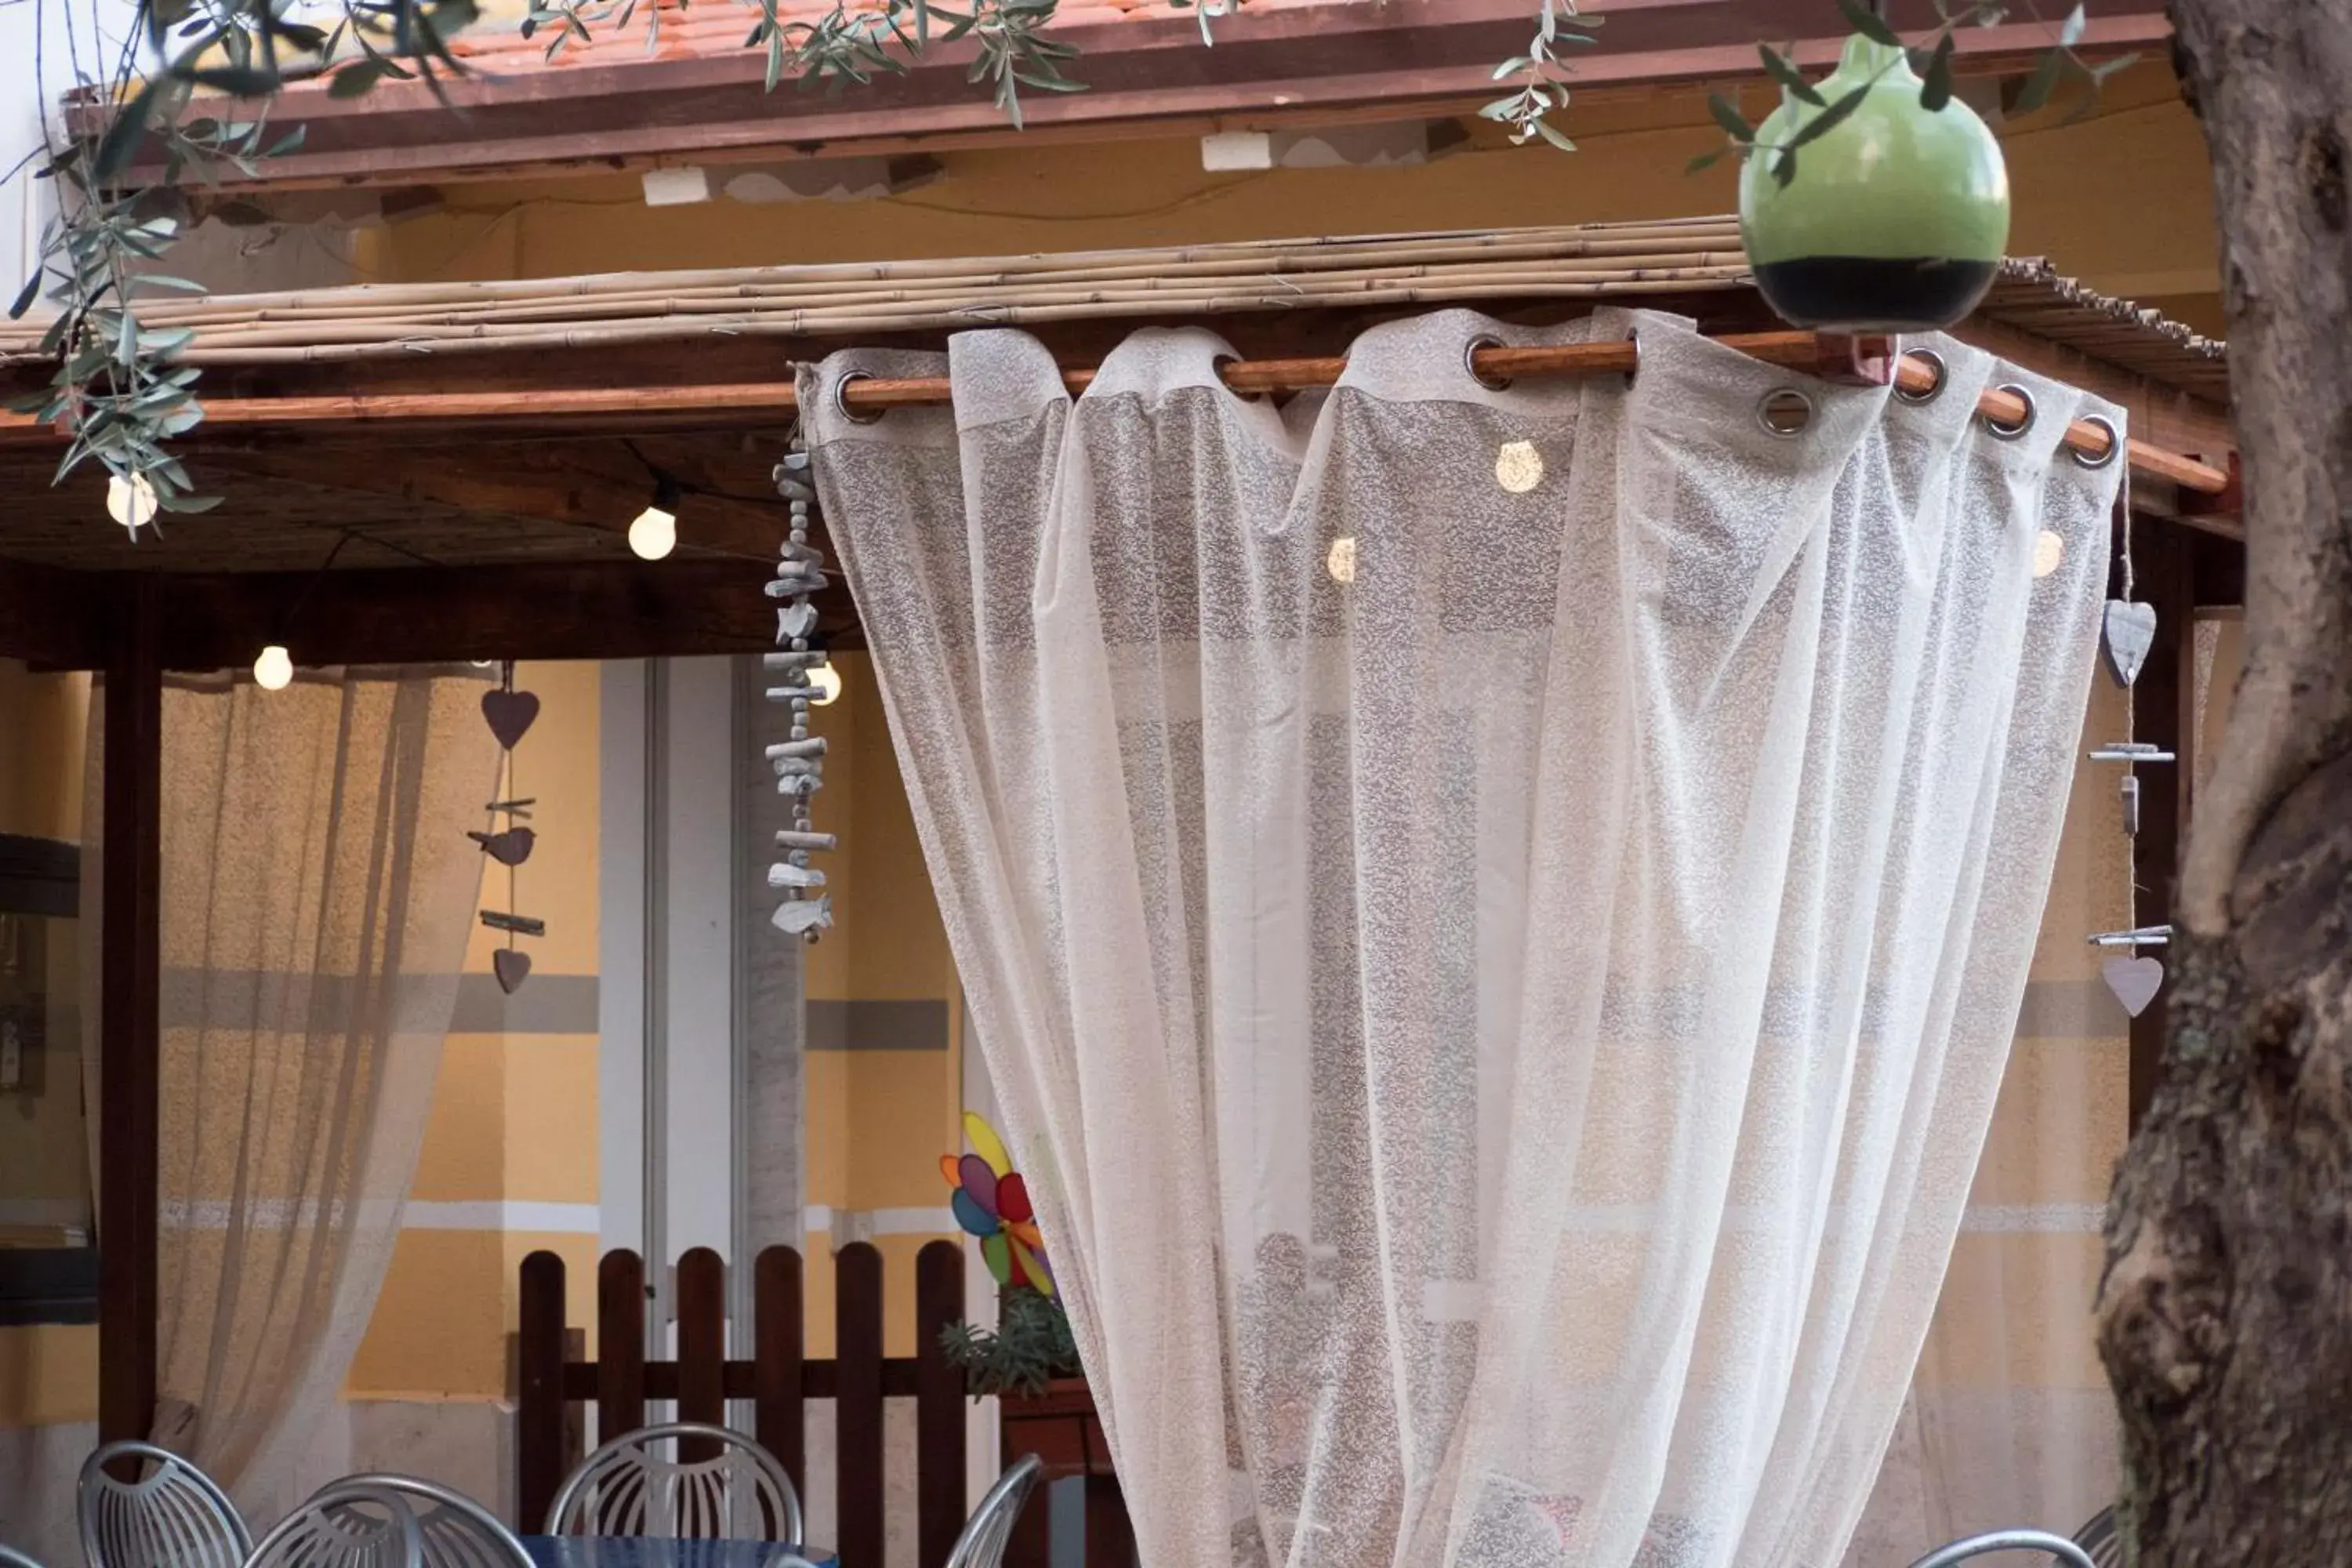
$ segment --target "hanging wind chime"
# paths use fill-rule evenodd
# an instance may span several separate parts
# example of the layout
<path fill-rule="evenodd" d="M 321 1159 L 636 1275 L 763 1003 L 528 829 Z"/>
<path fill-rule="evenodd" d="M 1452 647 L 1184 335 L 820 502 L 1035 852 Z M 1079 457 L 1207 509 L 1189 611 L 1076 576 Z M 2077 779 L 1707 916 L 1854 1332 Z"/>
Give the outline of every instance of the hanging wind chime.
<path fill-rule="evenodd" d="M 2093 946 L 2125 950 L 2103 962 L 2102 978 L 2130 1016 L 2139 1016 L 2159 994 L 2166 977 L 2162 963 L 2139 952 L 2142 947 L 2162 947 L 2169 941 L 2170 925 L 2139 926 L 2137 920 L 2136 840 L 2140 823 L 2141 782 L 2135 770 L 2138 764 L 2175 763 L 2176 755 L 2155 745 L 2136 741 L 2133 689 L 2154 645 L 2158 621 L 2154 605 L 2134 600 L 2133 522 L 2127 479 L 2119 504 L 2121 514 L 2121 597 L 2107 601 L 2103 614 L 2102 644 L 2105 667 L 2125 694 L 2125 738 L 2090 752 L 2092 761 L 2121 763 L 2126 770 L 2120 783 L 2122 826 L 2126 837 L 2125 930 L 2096 933 L 2089 939 Z"/>
<path fill-rule="evenodd" d="M 809 866 L 811 853 L 834 850 L 837 837 L 813 830 L 812 800 L 821 786 L 826 741 L 809 732 L 809 710 L 822 692 L 812 678 L 827 656 L 810 645 L 818 617 L 813 595 L 827 585 L 824 553 L 808 541 L 815 494 L 811 457 L 797 432 L 791 450 L 773 472 L 774 484 L 790 507 L 789 531 L 773 579 L 765 586 L 768 596 L 783 601 L 777 609 L 777 651 L 764 656 L 764 667 L 778 681 L 765 690 L 769 700 L 787 705 L 791 723 L 787 739 L 765 748 L 776 773 L 778 793 L 793 801 L 793 826 L 775 833 L 775 847 L 782 856 L 767 868 L 768 886 L 784 894 L 771 919 L 779 931 L 812 942 L 833 921 L 824 873 Z"/>
<path fill-rule="evenodd" d="M 486 723 L 502 749 L 499 796 L 486 806 L 486 828 L 467 833 L 488 857 L 508 868 L 508 910 L 481 910 L 481 923 L 506 935 L 507 946 L 493 952 L 493 974 L 504 994 L 513 994 L 531 973 L 531 958 L 515 945 L 519 937 L 544 937 L 544 921 L 515 912 L 518 868 L 529 858 L 535 845 L 535 831 L 527 824 L 534 800 L 516 797 L 514 748 L 537 719 L 541 705 L 536 694 L 514 689 L 514 663 L 503 662 L 499 686 L 483 695 L 481 706 Z"/>

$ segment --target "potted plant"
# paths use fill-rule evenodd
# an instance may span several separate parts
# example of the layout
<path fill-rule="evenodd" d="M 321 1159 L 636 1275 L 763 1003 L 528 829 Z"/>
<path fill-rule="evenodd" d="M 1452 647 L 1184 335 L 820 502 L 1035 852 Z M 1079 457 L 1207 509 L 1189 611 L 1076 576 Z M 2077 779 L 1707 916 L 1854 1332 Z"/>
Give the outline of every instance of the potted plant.
<path fill-rule="evenodd" d="M 963 1369 L 973 1397 L 1000 1397 L 1006 1457 L 1036 1452 L 1053 1475 L 1110 1475 L 1110 1459 L 1063 1305 L 1059 1300 L 1023 1175 L 1013 1170 L 1003 1142 L 985 1120 L 968 1111 L 963 1123 L 974 1152 L 942 1156 L 941 1170 L 951 1188 L 951 1206 L 961 1227 L 977 1240 L 983 1259 L 1001 1289 L 999 1323 L 992 1331 L 959 1321 L 941 1330 L 940 1345 L 950 1361 Z"/>

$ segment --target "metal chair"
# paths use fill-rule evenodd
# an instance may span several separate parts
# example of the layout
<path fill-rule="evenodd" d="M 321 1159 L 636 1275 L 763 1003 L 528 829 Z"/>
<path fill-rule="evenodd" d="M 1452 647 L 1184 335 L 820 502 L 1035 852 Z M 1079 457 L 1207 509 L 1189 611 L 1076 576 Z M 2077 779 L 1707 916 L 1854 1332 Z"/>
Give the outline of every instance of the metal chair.
<path fill-rule="evenodd" d="M 1044 1463 L 1034 1453 L 1023 1458 L 1001 1475 L 975 1510 L 950 1552 L 945 1568 L 1001 1568 L 1013 1530 L 1042 1474 Z"/>
<path fill-rule="evenodd" d="M 2100 1568 L 2077 1543 L 2046 1531 L 2022 1529 L 1992 1531 L 1952 1542 L 1918 1560 L 1911 1568 L 1948 1568 L 1968 1559 L 1997 1552 L 2018 1551 L 2038 1551 L 2049 1553 L 2054 1562 L 2069 1568 Z"/>
<path fill-rule="evenodd" d="M 2125 1555 L 2117 1509 L 2111 1505 L 2094 1516 L 2074 1535 L 2074 1543 L 2086 1552 L 2096 1568 L 2123 1568 Z"/>
<path fill-rule="evenodd" d="M 265 1534 L 248 1559 L 245 1568 L 425 1568 L 425 1546 L 421 1523 L 404 1496 L 386 1488 L 338 1482 L 320 1490 Z"/>
<path fill-rule="evenodd" d="M 358 1475 L 335 1483 L 318 1495 L 354 1490 L 392 1496 L 404 1503 L 415 1518 L 421 1542 L 421 1568 L 536 1568 L 533 1560 L 517 1535 L 485 1507 L 454 1489 L 419 1478 L 386 1473 Z"/>
<path fill-rule="evenodd" d="M 804 1528 L 801 1504 L 790 1478 L 767 1449 L 741 1433 L 702 1423 L 672 1423 L 638 1429 L 597 1447 L 567 1479 L 550 1509 L 547 1530 L 552 1535 L 606 1535 L 750 1540 L 798 1544 Z M 713 1457 L 691 1461 L 659 1457 L 655 1446 L 700 1440 L 718 1446 Z"/>
<path fill-rule="evenodd" d="M 8 1547 L 5 1544 L 0 1544 L 0 1568 L 41 1568 L 41 1564 L 30 1556 Z"/>
<path fill-rule="evenodd" d="M 247 1523 L 225 1491 L 195 1464 L 154 1444 L 120 1440 L 99 1447 L 84 1462 L 77 1486 L 77 1515 L 82 1547 L 89 1568 L 240 1568 L 255 1549 Z M 138 1471 L 136 1479 L 123 1480 L 111 1471 L 117 1465 Z"/>

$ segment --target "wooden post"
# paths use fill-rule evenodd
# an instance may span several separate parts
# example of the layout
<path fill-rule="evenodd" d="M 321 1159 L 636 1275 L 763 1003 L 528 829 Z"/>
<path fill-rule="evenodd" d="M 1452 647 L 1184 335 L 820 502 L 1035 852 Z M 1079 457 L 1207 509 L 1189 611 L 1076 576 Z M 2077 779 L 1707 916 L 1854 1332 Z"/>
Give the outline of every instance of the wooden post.
<path fill-rule="evenodd" d="M 918 1568 L 943 1568 L 963 1525 L 966 1460 L 965 1382 L 961 1370 L 949 1361 L 940 1345 L 941 1331 L 963 1316 L 963 1248 L 959 1242 L 942 1240 L 925 1245 L 917 1258 L 916 1322 Z"/>
<path fill-rule="evenodd" d="M 560 1255 L 543 1250 L 531 1253 L 522 1261 L 520 1284 L 518 1365 L 517 1501 L 519 1524 L 527 1531 L 543 1529 L 566 1467 L 564 1367 L 566 1317 L 566 1268 Z"/>
<path fill-rule="evenodd" d="M 836 1315 L 837 1547 L 843 1568 L 880 1568 L 885 1552 L 884 1461 L 884 1273 L 881 1255 L 868 1243 L 852 1243 L 836 1253 Z"/>
<path fill-rule="evenodd" d="M 598 1444 L 606 1443 L 645 1426 L 646 1295 L 643 1260 L 634 1251 L 615 1248 L 601 1259 L 598 1274 L 598 1348 L 595 1364 L 598 1388 Z"/>
<path fill-rule="evenodd" d="M 782 1465 L 799 1497 L 807 1498 L 804 1395 L 803 1262 L 796 1249 L 777 1245 L 761 1251 L 755 1264 L 755 1436 Z"/>
<path fill-rule="evenodd" d="M 102 881 L 103 907 L 100 949 L 100 1433 L 101 1440 L 144 1439 L 152 1434 L 158 1389 L 160 1056 L 161 690 L 161 584 L 153 574 L 141 574 L 117 599 L 105 669 Z"/>
<path fill-rule="evenodd" d="M 677 1267 L 677 1420 L 722 1426 L 727 1421 L 725 1382 L 726 1288 L 724 1261 L 713 1248 L 695 1247 L 683 1254 Z M 709 1440 L 689 1439 L 678 1442 L 676 1454 L 681 1462 L 693 1463 L 717 1458 L 718 1447 Z"/>

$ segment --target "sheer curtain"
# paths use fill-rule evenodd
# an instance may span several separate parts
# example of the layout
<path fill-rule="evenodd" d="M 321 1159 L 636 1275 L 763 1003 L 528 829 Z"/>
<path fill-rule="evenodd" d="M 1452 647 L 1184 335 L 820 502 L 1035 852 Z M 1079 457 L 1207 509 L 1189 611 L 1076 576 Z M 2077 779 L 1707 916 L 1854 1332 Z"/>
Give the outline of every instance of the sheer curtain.
<path fill-rule="evenodd" d="M 2123 833 L 2114 766 L 2078 773 L 2016 1038 L 1953 1260 L 1863 1537 L 1877 1554 L 1854 1558 L 1855 1568 L 1908 1560 L 1933 1543 L 1998 1525 L 2035 1524 L 2069 1533 L 2119 1498 L 2122 1483 L 2114 1400 L 2097 1355 L 2093 1306 L 2105 1256 L 2101 1232 L 2115 1165 L 2126 1144 L 2130 1019 L 2098 974 L 2106 953 L 2086 946 L 2084 933 L 2125 927 L 2131 843 Z M 2242 625 L 2233 607 L 2200 610 L 2192 626 L 2193 801 L 2222 744 L 2242 658 Z M 2082 735 L 2083 750 L 2126 736 L 2128 723 L 2125 694 L 2104 677 L 2095 681 Z M 2169 767 L 2142 769 L 2143 788 L 2171 787 Z"/>
<path fill-rule="evenodd" d="M 939 356 L 856 351 L 803 374 L 827 516 L 858 602 L 957 960 L 1150 1565 L 1751 1568 L 1835 1563 L 1868 1494 L 1933 1308 L 2007 1054 L 2056 842 L 2095 647 L 2115 481 L 2056 450 L 2069 417 L 2117 411 L 1946 341 L 1947 388 L 1922 404 L 1790 376 L 1646 311 L 1532 331 L 1453 311 L 1367 332 L 1339 389 L 1280 407 L 1224 390 L 1209 333 L 1139 332 L 1074 403 L 1042 344 L 1009 331 L 951 339 L 952 407 L 851 420 L 834 394 L 844 376 L 940 373 Z M 1465 362 L 1474 341 L 1545 342 L 1639 331 L 1639 375 L 1481 385 Z M 1972 416 L 1992 380 L 2027 387 L 2038 413 L 2013 440 Z M 1795 435 L 1771 429 L 1763 400 L 1800 390 L 1811 415 Z M 2033 576 L 2042 531 L 2063 543 L 2053 572 Z"/>
<path fill-rule="evenodd" d="M 1991 1528 L 2031 1524 L 2069 1535 L 2120 1494 L 2115 1405 L 2097 1356 L 2092 1307 L 2105 1253 L 2100 1233 L 2114 1167 L 2126 1140 L 2129 1017 L 2099 976 L 2105 952 L 2086 944 L 2086 933 L 2125 927 L 2130 846 L 2122 830 L 2116 766 L 2087 765 L 2076 773 L 2028 984 L 1993 1118 L 1914 1386 L 1861 1534 L 1853 1568 L 1907 1563 L 1937 1542 Z M 2083 751 L 2126 736 L 2124 694 L 2103 676 L 2095 679 L 2078 742 Z M 2145 787 L 2166 787 L 2168 769 L 2147 769 Z"/>
<path fill-rule="evenodd" d="M 461 668 L 309 670 L 279 692 L 226 677 L 171 679 L 163 704 L 161 1399 L 155 1436 L 214 1472 L 249 1506 L 271 1513 L 312 1427 L 338 1392 L 377 1296 L 408 1192 L 470 927 L 483 857 L 466 837 L 495 784 L 498 752 L 478 710 L 484 682 Z M 99 845 L 103 710 L 93 702 L 87 841 Z M 84 869 L 92 931 L 100 878 L 92 852 Z"/>

